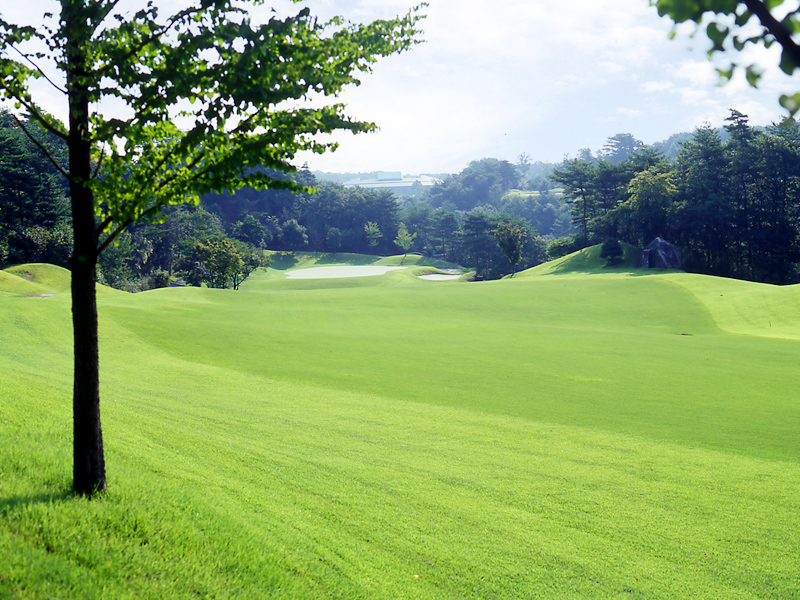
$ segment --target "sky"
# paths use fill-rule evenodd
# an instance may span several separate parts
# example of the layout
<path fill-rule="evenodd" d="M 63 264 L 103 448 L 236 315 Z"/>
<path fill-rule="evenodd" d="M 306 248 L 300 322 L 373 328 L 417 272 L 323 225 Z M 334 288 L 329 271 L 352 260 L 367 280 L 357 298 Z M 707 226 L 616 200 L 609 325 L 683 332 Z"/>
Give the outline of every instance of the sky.
<path fill-rule="evenodd" d="M 648 145 L 705 124 L 722 126 L 732 107 L 749 116 L 752 125 L 768 125 L 786 115 L 777 101 L 781 93 L 795 93 L 800 84 L 778 71 L 776 49 L 753 52 L 747 57 L 768 67 L 758 90 L 752 89 L 740 75 L 722 87 L 706 53 L 709 43 L 702 31 L 692 38 L 690 29 L 682 29 L 670 40 L 671 21 L 660 18 L 646 0 L 429 0 L 421 26 L 424 42 L 401 54 L 381 59 L 358 87 L 349 88 L 339 97 L 354 119 L 376 122 L 379 132 L 355 135 L 344 133 L 333 138 L 341 144 L 336 152 L 323 155 L 299 155 L 295 162 L 315 170 L 331 172 L 400 171 L 407 175 L 457 173 L 474 160 L 490 157 L 516 162 L 523 152 L 533 161 L 559 162 L 587 147 L 596 153 L 613 134 L 629 133 Z M 356 23 L 405 14 L 416 0 L 308 0 L 297 4 L 279 0 L 266 3 L 281 14 L 306 5 L 322 19 L 338 14 Z M 3 0 L 0 11 L 8 21 L 58 9 L 55 2 L 44 0 L 13 3 Z M 42 104 L 57 116 L 64 109 L 49 104 L 46 97 Z M 254 19 L 270 17 L 268 8 L 254 11 Z M 179 6 L 180 0 L 158 0 L 159 4 Z M 726 67 L 725 57 L 716 62 Z"/>

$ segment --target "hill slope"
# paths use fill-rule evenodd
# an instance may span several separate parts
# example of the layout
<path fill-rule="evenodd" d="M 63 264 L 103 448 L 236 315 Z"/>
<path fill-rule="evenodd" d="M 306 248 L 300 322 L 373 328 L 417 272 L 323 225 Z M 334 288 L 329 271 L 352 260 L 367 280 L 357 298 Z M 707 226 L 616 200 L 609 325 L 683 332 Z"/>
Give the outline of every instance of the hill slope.
<path fill-rule="evenodd" d="M 111 491 L 90 503 L 69 496 L 71 339 L 68 294 L 34 299 L 8 290 L 0 298 L 0 343 L 5 364 L 0 376 L 0 596 L 14 598 L 146 597 L 415 598 L 503 597 L 792 598 L 799 591 L 795 549 L 800 546 L 800 472 L 798 343 L 764 336 L 765 328 L 736 314 L 781 316 L 785 289 L 743 286 L 727 324 L 746 323 L 756 335 L 733 335 L 721 330 L 716 282 L 684 274 L 579 274 L 574 270 L 486 283 L 444 285 L 380 275 L 372 285 L 332 288 L 329 281 L 294 290 L 272 274 L 255 275 L 247 292 L 172 288 L 137 294 L 105 294 L 100 297 L 103 413 Z"/>

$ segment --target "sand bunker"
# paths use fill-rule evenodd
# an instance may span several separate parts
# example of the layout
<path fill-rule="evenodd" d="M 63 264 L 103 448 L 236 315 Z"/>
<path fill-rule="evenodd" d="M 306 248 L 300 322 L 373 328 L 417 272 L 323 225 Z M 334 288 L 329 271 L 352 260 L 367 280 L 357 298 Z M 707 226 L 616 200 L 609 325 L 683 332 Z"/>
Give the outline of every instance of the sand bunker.
<path fill-rule="evenodd" d="M 286 274 L 287 278 L 298 279 L 314 279 L 337 278 L 362 277 L 380 275 L 395 270 L 405 269 L 407 267 L 385 266 L 367 265 L 365 266 L 342 266 L 316 267 L 287 271 Z"/>
<path fill-rule="evenodd" d="M 460 278 L 462 276 L 459 274 L 432 274 L 428 275 L 423 275 L 418 277 L 426 280 L 436 281 L 440 281 L 455 280 Z"/>

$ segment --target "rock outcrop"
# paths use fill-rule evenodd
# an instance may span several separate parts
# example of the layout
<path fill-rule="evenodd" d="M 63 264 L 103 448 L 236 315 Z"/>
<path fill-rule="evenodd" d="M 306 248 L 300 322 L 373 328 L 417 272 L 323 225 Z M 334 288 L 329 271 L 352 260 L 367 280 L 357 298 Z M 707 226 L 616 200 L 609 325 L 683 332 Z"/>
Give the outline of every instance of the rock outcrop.
<path fill-rule="evenodd" d="M 679 249 L 674 245 L 657 236 L 637 257 L 636 267 L 641 268 L 681 269 L 681 261 Z"/>

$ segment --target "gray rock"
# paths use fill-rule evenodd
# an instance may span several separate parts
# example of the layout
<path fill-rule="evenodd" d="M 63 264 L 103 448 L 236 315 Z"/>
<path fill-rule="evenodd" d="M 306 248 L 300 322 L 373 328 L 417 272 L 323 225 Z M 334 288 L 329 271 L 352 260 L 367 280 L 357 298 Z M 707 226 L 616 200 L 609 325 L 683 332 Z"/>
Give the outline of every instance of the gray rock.
<path fill-rule="evenodd" d="M 679 249 L 674 245 L 659 237 L 657 237 L 637 256 L 636 267 L 641 268 L 681 269 L 681 261 Z"/>

